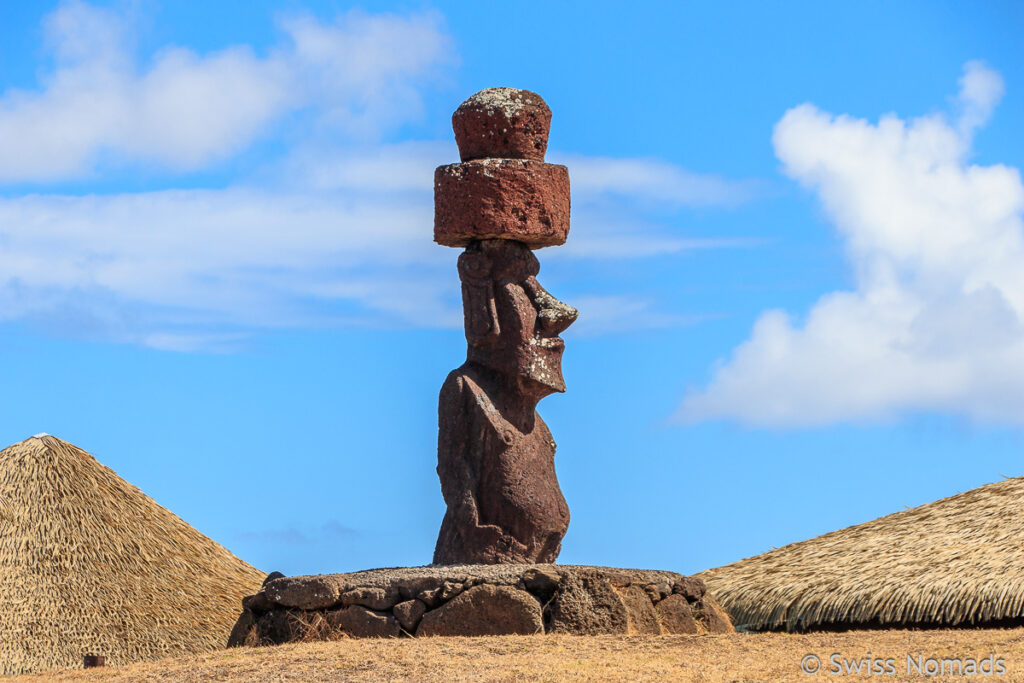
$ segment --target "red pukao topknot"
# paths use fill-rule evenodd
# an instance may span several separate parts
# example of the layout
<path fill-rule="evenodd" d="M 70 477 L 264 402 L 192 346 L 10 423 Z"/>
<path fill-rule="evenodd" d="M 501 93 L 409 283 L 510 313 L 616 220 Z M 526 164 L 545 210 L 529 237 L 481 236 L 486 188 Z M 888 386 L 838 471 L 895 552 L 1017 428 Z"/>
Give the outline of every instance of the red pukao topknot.
<path fill-rule="evenodd" d="M 452 124 L 462 161 L 489 158 L 523 159 L 543 161 L 547 146 L 552 112 L 540 96 L 530 91 L 511 88 L 489 88 L 474 94 L 459 106 L 452 117 Z"/>

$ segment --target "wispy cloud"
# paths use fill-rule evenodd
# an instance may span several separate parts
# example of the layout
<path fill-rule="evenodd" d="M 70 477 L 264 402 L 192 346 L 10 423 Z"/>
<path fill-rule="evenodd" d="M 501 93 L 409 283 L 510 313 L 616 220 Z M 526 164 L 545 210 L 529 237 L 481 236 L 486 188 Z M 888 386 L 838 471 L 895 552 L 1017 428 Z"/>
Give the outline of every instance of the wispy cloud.
<path fill-rule="evenodd" d="M 441 18 L 431 13 L 407 16 L 346 13 L 330 23 L 295 15 L 280 22 L 286 39 L 262 56 L 243 44 L 207 54 L 167 46 L 142 67 L 133 58 L 132 25 L 121 15 L 72 0 L 47 17 L 45 31 L 56 64 L 34 92 L 6 90 L 0 97 L 0 185 L 101 177 L 114 167 L 149 163 L 173 173 L 207 168 L 289 125 L 285 139 L 296 140 L 285 153 L 223 187 L 98 194 L 37 193 L 0 198 L 0 321 L 24 320 L 56 334 L 132 343 L 170 350 L 232 350 L 258 329 L 357 326 L 455 327 L 461 324 L 460 297 L 453 267 L 456 253 L 432 244 L 432 176 L 434 167 L 458 159 L 454 142 L 391 140 L 395 128 L 422 115 L 422 94 L 443 79 L 457 59 Z M 684 235 L 647 214 L 710 205 L 730 206 L 756 195 L 756 184 L 694 173 L 664 161 L 556 155 L 552 159 L 570 163 L 575 231 L 567 247 L 545 252 L 545 258 L 591 259 L 646 258 L 685 250 L 752 246 L 751 240 Z M 636 320 L 665 326 L 678 318 L 658 314 L 652 301 L 641 312 L 626 306 Z"/>
<path fill-rule="evenodd" d="M 565 164 L 572 168 L 572 181 L 574 197 L 584 201 L 591 201 L 601 197 L 616 196 L 656 203 L 662 207 L 734 206 L 770 192 L 770 184 L 759 180 L 739 180 L 729 179 L 713 174 L 698 173 L 658 159 L 622 159 L 558 154 L 550 154 L 552 162 Z"/>
<path fill-rule="evenodd" d="M 682 235 L 646 217 L 638 211 L 628 212 L 619 211 L 618 215 L 608 213 L 595 206 L 589 206 L 581 202 L 582 206 L 573 206 L 573 224 L 581 226 L 561 248 L 545 252 L 545 259 L 638 259 L 696 250 L 757 247 L 765 243 L 764 238 L 738 237 L 691 237 Z"/>
<path fill-rule="evenodd" d="M 845 420 L 886 419 L 910 412 L 933 411 L 1016 424 L 1024 422 L 1024 321 L 1024 186 L 1018 169 L 1002 165 L 982 166 L 969 163 L 972 133 L 988 120 L 1004 89 L 1000 75 L 976 61 L 966 65 L 960 86 L 956 121 L 937 114 L 907 121 L 890 114 L 874 124 L 847 116 L 832 116 L 807 103 L 789 111 L 776 126 L 773 141 L 788 174 L 816 192 L 846 244 L 846 253 L 856 272 L 856 290 L 826 293 L 799 322 L 781 310 L 766 311 L 755 324 L 749 339 L 715 370 L 709 385 L 687 395 L 677 416 L 686 421 L 728 417 L 752 424 L 784 427 L 823 424 Z"/>
<path fill-rule="evenodd" d="M 406 17 L 349 12 L 328 25 L 307 17 L 293 17 L 281 23 L 289 39 L 262 56 L 242 44 L 204 55 L 173 45 L 159 51 L 148 68 L 141 70 L 130 54 L 132 25 L 115 12 L 71 0 L 48 16 L 43 26 L 56 66 L 43 76 L 43 87 L 36 91 L 6 90 L 0 97 L 0 182 L 45 181 L 91 175 L 105 165 L 148 163 L 179 170 L 196 169 L 236 153 L 268 133 L 274 123 L 289 112 L 312 107 L 322 125 L 363 137 L 421 114 L 420 85 L 455 56 L 438 15 L 430 13 Z"/>
<path fill-rule="evenodd" d="M 573 297 L 571 302 L 580 312 L 580 316 L 567 333 L 576 336 L 590 336 L 647 330 L 683 327 L 697 324 L 716 317 L 708 314 L 690 315 L 667 313 L 658 310 L 658 302 L 645 298 L 633 296 L 609 295 L 584 295 Z"/>
<path fill-rule="evenodd" d="M 183 190 L 92 196 L 33 195 L 0 201 L 0 320 L 29 319 L 44 323 L 51 318 L 90 335 L 182 351 L 202 346 L 203 338 L 219 349 L 237 342 L 243 329 L 360 325 L 454 327 L 461 324 L 457 283 L 451 272 L 455 254 L 432 243 L 432 200 L 428 186 L 377 192 L 366 185 L 378 162 L 371 159 L 369 173 L 362 175 L 358 156 L 344 165 L 357 189 L 345 188 L 337 175 L 329 192 L 241 187 L 218 190 Z M 656 227 L 646 230 L 635 220 L 621 227 L 606 224 L 608 218 L 583 211 L 574 218 L 582 227 L 565 248 L 544 252 L 545 259 L 639 258 L 693 249 L 751 246 L 756 240 L 670 237 Z M 414 165 L 428 178 L 431 166 Z M 385 186 L 402 183 L 387 177 Z"/>
<path fill-rule="evenodd" d="M 340 539 L 354 536 L 359 534 L 358 530 L 344 525 L 336 520 L 330 520 L 318 527 L 291 527 L 280 529 L 267 529 L 242 532 L 235 535 L 235 540 L 246 542 L 253 541 L 261 543 L 296 545 L 308 545 L 329 542 L 334 542 Z"/>
<path fill-rule="evenodd" d="M 442 289 L 431 281 L 431 271 L 440 271 L 450 255 L 430 243 L 429 203 L 369 202 L 341 194 L 325 195 L 276 194 L 241 188 L 226 190 L 195 190 L 84 197 L 32 196 L 0 200 L 0 318 L 9 320 L 57 313 L 73 300 L 83 317 L 87 313 L 109 330 L 120 330 L 120 340 L 152 343 L 154 332 L 193 327 L 221 334 L 225 327 L 328 326 L 370 311 L 382 322 L 435 326 L 451 324 Z"/>

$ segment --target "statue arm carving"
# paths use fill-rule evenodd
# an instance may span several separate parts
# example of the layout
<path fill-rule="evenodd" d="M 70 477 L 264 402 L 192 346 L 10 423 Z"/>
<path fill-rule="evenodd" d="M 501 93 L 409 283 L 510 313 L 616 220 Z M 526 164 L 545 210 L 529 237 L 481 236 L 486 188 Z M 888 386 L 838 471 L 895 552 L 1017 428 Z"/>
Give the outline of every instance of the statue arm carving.
<path fill-rule="evenodd" d="M 460 375 L 448 380 L 442 388 L 441 405 L 459 409 L 441 410 L 438 435 L 439 473 L 443 467 L 446 476 L 441 476 L 442 494 L 456 527 L 467 540 L 471 537 L 476 541 L 473 545 L 505 548 L 525 552 L 527 547 L 496 524 L 481 523 L 479 508 L 476 495 L 479 483 L 479 470 L 474 458 L 474 444 L 486 438 L 485 431 L 495 429 L 490 423 L 482 424 L 479 419 L 483 415 L 474 404 L 478 402 L 473 390 Z"/>

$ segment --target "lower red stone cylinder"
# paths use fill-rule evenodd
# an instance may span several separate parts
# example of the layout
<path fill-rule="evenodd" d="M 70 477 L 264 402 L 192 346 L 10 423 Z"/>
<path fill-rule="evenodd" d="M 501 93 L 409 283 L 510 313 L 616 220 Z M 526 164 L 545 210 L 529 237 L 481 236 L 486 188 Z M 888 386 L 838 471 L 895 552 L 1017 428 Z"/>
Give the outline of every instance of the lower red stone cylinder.
<path fill-rule="evenodd" d="M 569 233 L 570 191 L 568 171 L 565 166 L 530 160 L 510 159 L 482 159 L 438 167 L 435 172 L 435 207 L 434 240 L 440 245 L 463 248 L 473 240 L 490 239 L 511 239 L 523 242 L 533 249 L 564 244 Z"/>

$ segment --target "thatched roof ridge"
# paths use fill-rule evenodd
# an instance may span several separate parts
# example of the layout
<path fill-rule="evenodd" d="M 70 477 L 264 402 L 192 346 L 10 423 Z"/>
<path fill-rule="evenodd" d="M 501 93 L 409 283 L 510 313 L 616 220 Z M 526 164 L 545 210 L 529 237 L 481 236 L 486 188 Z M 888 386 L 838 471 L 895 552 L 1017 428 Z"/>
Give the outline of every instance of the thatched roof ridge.
<path fill-rule="evenodd" d="M 1024 476 L 986 485 L 957 495 L 797 543 L 698 574 L 740 628 L 755 630 L 877 626 L 970 625 L 1024 617 Z"/>
<path fill-rule="evenodd" d="M 84 653 L 102 654 L 110 665 L 223 647 L 239 611 L 241 598 L 258 590 L 264 575 L 180 519 L 82 450 L 52 436 L 33 437 L 0 452 L 0 497 L 6 501 L 0 532 L 0 673 L 10 674 L 66 667 L 81 668 Z"/>

